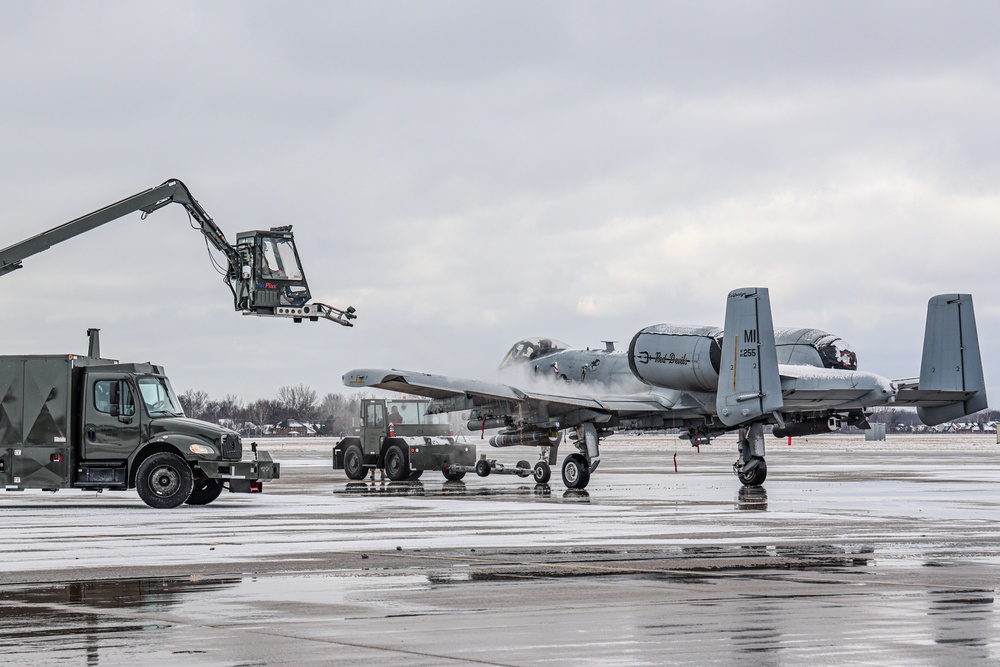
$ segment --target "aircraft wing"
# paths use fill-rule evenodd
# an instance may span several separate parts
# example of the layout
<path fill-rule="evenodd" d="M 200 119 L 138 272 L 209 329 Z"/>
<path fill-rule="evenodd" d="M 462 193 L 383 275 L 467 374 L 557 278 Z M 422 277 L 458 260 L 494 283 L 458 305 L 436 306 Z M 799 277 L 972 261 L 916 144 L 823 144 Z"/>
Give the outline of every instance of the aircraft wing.
<path fill-rule="evenodd" d="M 507 385 L 417 372 L 392 369 L 355 369 L 343 375 L 343 384 L 352 387 L 369 387 L 419 395 L 434 399 L 444 399 L 463 396 L 480 398 L 489 401 L 521 401 L 527 398 L 526 394 L 515 388 Z"/>
<path fill-rule="evenodd" d="M 541 415 L 547 418 L 562 418 L 564 426 L 572 426 L 587 421 L 606 421 L 602 417 L 669 413 L 671 406 L 666 399 L 653 395 L 633 395 L 573 396 L 526 391 L 509 385 L 395 369 L 355 369 L 343 375 L 343 384 L 352 387 L 371 387 L 427 397 L 438 401 L 444 412 L 498 406 L 517 409 L 525 415 Z"/>
<path fill-rule="evenodd" d="M 859 408 L 868 405 L 886 403 L 893 394 L 891 383 L 881 376 L 861 371 L 848 371 L 807 366 L 779 365 L 779 372 L 785 412 L 809 411 L 825 409 L 842 409 Z"/>

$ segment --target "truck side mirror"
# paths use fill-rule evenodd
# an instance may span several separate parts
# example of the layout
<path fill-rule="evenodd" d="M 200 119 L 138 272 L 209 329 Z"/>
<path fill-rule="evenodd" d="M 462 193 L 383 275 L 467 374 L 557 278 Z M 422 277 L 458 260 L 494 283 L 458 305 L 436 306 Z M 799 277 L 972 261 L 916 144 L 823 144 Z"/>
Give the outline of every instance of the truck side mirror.
<path fill-rule="evenodd" d="M 125 380 L 119 380 L 111 383 L 110 398 L 110 415 L 117 418 L 121 422 L 127 424 L 131 423 L 135 411 L 135 407 L 131 392 Z"/>

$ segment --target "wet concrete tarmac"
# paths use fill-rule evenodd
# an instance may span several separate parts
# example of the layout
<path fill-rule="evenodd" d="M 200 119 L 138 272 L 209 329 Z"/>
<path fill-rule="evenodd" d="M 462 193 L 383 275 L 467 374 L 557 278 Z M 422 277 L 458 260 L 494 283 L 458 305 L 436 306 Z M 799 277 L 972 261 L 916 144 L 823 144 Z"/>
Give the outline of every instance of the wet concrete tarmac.
<path fill-rule="evenodd" d="M 542 488 L 510 475 L 448 483 L 431 472 L 415 483 L 351 483 L 329 467 L 328 449 L 300 446 L 275 453 L 285 476 L 259 496 L 225 495 L 213 505 L 165 511 L 147 509 L 133 493 L 0 494 L 0 664 L 107 665 L 154 663 L 195 665 L 404 664 L 408 665 L 661 664 L 995 664 L 1000 658 L 997 593 L 1000 583 L 1000 448 L 989 438 L 939 443 L 917 440 L 880 445 L 841 440 L 771 448 L 765 489 L 743 490 L 729 471 L 733 450 L 724 442 L 697 452 L 678 447 L 678 473 L 673 469 L 674 440 L 624 439 L 605 447 L 605 460 L 586 492 L 567 492 L 560 484 Z"/>

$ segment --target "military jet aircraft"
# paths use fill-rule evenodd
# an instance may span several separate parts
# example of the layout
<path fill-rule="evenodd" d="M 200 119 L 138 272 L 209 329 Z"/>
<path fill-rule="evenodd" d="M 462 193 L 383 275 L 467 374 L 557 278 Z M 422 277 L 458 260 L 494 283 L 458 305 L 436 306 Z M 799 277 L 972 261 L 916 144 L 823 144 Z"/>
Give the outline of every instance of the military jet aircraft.
<path fill-rule="evenodd" d="M 707 444 L 713 437 L 738 430 L 738 458 L 732 469 L 744 486 L 760 486 L 766 478 L 764 427 L 769 424 L 777 438 L 835 431 L 845 423 L 869 429 L 866 410 L 877 405 L 916 406 L 922 422 L 932 426 L 988 407 L 972 299 L 970 294 L 943 294 L 929 300 L 920 377 L 895 381 L 857 369 L 857 357 L 851 348 L 837 337 L 815 329 L 774 329 L 767 288 L 742 288 L 728 294 L 724 328 L 661 324 L 644 328 L 634 335 L 627 352 L 616 351 L 610 342 L 604 350 L 576 350 L 554 339 L 530 338 L 513 345 L 500 367 L 524 372 L 525 389 L 503 384 L 397 370 L 355 369 L 342 376 L 345 386 L 374 387 L 432 398 L 428 412 L 470 411 L 469 429 L 502 428 L 489 442 L 496 447 L 527 445 L 543 448 L 533 470 L 536 482 L 547 483 L 557 459 L 562 430 L 569 430 L 576 450 L 564 459 L 561 477 L 568 488 L 584 489 L 600 462 L 599 442 L 617 429 L 680 428 L 692 445 Z"/>

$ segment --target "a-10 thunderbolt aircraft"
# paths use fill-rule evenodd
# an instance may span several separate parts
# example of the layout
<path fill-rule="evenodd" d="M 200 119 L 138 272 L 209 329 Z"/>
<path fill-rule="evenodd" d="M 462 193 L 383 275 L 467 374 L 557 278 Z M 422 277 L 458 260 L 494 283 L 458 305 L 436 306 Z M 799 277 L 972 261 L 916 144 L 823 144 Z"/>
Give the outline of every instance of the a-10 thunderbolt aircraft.
<path fill-rule="evenodd" d="M 533 470 L 536 481 L 546 483 L 556 462 L 562 430 L 568 430 L 576 450 L 564 459 L 561 477 L 568 488 L 583 489 L 600 462 L 599 441 L 617 429 L 679 428 L 692 445 L 701 445 L 724 433 L 738 430 L 738 457 L 733 470 L 745 486 L 760 486 L 766 478 L 764 427 L 772 424 L 775 437 L 808 435 L 834 431 L 847 424 L 870 429 L 865 410 L 875 406 L 915 406 L 924 424 L 936 425 L 988 407 L 972 299 L 970 294 L 944 294 L 929 300 L 920 378 L 894 381 L 857 369 L 857 356 L 842 339 L 815 329 L 774 329 L 767 288 L 743 288 L 728 294 L 724 328 L 662 324 L 641 329 L 632 339 L 627 352 L 574 349 L 551 339 L 527 339 L 515 344 L 501 364 L 502 369 L 523 369 L 527 388 L 399 370 L 355 369 L 342 376 L 345 386 L 374 387 L 432 398 L 428 412 L 470 411 L 469 429 L 502 428 L 489 442 L 496 447 L 528 445 L 543 448 Z M 529 378 L 562 380 L 542 384 Z"/>

